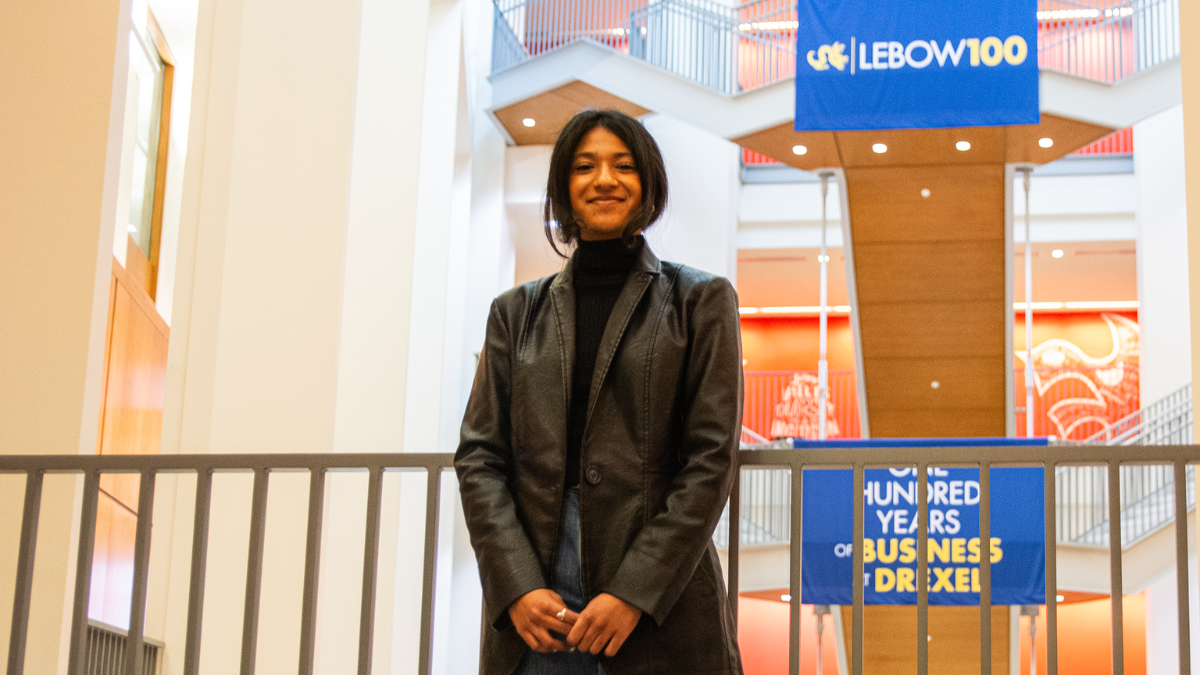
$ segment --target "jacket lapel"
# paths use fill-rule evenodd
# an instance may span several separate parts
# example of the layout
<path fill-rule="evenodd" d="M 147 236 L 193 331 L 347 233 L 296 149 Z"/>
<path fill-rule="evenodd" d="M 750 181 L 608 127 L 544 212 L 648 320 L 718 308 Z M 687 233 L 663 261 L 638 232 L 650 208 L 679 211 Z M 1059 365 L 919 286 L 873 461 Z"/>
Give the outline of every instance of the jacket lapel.
<path fill-rule="evenodd" d="M 607 374 L 610 365 L 634 311 L 654 278 L 661 271 L 661 263 L 650 250 L 648 244 L 643 243 L 640 255 L 634 266 L 619 295 L 607 322 L 600 344 L 592 377 L 588 406 L 587 420 L 590 420 L 600 388 Z M 571 316 L 573 321 L 573 307 Z"/>
<path fill-rule="evenodd" d="M 573 282 L 573 274 L 574 266 L 572 258 L 551 284 L 550 296 L 556 331 L 559 339 L 560 361 L 562 372 L 564 411 L 570 411 L 570 395 L 572 384 L 572 373 L 575 355 L 575 296 Z M 564 418 L 564 443 L 566 422 Z"/>

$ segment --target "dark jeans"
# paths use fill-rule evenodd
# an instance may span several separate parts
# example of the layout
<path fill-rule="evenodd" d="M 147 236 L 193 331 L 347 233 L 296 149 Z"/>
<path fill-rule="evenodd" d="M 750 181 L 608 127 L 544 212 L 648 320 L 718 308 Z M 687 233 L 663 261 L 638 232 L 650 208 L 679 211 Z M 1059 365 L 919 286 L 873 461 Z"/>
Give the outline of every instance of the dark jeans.
<path fill-rule="evenodd" d="M 579 612 L 585 607 L 582 585 L 580 562 L 580 512 L 578 488 L 570 488 L 564 496 L 562 530 L 560 534 L 552 590 L 559 594 L 572 611 Z M 604 671 L 594 655 L 579 652 L 541 653 L 530 651 L 516 671 L 516 675 L 604 675 Z"/>

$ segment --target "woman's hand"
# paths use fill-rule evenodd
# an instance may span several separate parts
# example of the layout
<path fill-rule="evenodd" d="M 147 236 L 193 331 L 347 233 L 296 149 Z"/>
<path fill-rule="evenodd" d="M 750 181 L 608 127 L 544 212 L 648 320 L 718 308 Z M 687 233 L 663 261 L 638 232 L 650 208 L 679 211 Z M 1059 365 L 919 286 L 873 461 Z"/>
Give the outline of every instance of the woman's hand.
<path fill-rule="evenodd" d="M 552 590 L 543 588 L 529 592 L 514 602 L 508 609 L 509 614 L 519 635 L 535 651 L 544 653 L 565 651 L 569 650 L 564 642 L 550 635 L 550 630 L 562 635 L 567 635 L 580 615 L 567 609 L 564 622 L 557 618 L 558 613 L 565 609 L 565 604 L 561 597 Z"/>
<path fill-rule="evenodd" d="M 640 619 L 642 610 L 608 593 L 601 593 L 592 600 L 582 612 L 578 614 L 573 627 L 567 635 L 566 643 L 582 652 L 586 651 L 598 655 L 602 650 L 607 657 L 615 656 Z"/>

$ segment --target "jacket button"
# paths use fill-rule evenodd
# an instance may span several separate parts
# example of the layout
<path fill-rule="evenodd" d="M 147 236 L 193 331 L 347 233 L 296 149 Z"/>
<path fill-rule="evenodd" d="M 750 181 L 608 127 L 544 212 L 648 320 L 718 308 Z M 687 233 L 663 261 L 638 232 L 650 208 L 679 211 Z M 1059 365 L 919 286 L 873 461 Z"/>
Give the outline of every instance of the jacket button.
<path fill-rule="evenodd" d="M 602 479 L 602 475 L 598 468 L 592 466 L 587 469 L 585 473 L 586 480 L 592 485 L 596 485 L 600 483 Z"/>

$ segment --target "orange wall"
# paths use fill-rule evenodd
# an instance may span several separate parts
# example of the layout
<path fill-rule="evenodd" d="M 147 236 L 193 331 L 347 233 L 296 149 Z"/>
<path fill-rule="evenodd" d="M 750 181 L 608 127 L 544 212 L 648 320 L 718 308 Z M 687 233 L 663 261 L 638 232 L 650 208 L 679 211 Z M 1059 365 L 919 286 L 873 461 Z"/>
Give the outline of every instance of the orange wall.
<path fill-rule="evenodd" d="M 816 370 L 819 357 L 819 317 L 742 317 L 741 323 L 743 345 L 744 369 L 752 371 L 785 370 Z M 844 315 L 828 317 L 828 348 L 827 355 L 830 370 L 855 370 L 854 345 L 849 319 Z"/>
<path fill-rule="evenodd" d="M 1111 673 L 1111 607 L 1108 598 L 1084 602 L 1058 605 L 1058 672 L 1062 675 L 1103 675 Z M 1145 593 L 1123 596 L 1124 651 L 1124 672 L 1128 675 L 1146 675 Z M 1045 607 L 1037 618 L 1037 673 L 1046 673 L 1046 632 Z M 1029 617 L 1022 617 L 1019 632 L 1021 639 L 1020 671 L 1022 675 L 1029 673 Z"/>
<path fill-rule="evenodd" d="M 738 631 L 739 644 L 745 675 L 787 675 L 789 668 L 790 603 L 757 599 L 743 596 L 739 598 Z M 811 605 L 801 605 L 801 675 L 816 675 L 816 622 Z M 822 641 L 823 675 L 838 675 L 834 616 L 827 616 Z"/>

